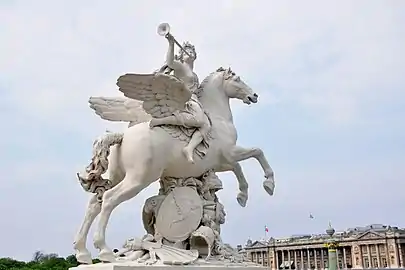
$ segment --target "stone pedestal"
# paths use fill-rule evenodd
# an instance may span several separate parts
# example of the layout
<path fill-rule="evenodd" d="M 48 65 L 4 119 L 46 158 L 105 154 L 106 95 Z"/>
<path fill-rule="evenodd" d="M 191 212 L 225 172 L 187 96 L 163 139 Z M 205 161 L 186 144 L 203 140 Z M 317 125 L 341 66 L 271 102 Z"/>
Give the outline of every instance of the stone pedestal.
<path fill-rule="evenodd" d="M 268 269 L 260 265 L 250 264 L 213 264 L 207 263 L 188 265 L 172 265 L 141 265 L 134 262 L 129 262 L 127 263 L 101 263 L 90 265 L 82 265 L 77 267 L 69 268 L 69 270 L 198 270 L 202 269 L 207 270 L 213 269 L 218 270 L 226 269 L 233 270 L 263 270 Z"/>

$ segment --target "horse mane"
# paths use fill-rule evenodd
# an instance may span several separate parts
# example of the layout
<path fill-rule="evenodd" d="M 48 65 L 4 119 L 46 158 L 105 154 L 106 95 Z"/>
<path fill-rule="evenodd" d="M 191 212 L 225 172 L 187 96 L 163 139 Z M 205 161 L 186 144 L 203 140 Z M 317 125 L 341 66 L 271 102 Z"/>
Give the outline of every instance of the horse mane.
<path fill-rule="evenodd" d="M 214 75 L 220 72 L 226 72 L 227 70 L 227 73 L 232 73 L 231 69 L 229 68 L 228 70 L 223 68 L 224 67 L 219 67 L 218 69 L 213 72 L 212 72 L 207 76 L 205 78 L 201 83 L 198 88 L 195 92 L 194 94 L 196 94 L 198 98 L 202 98 L 201 97 L 204 91 L 204 89 L 210 80 L 213 76 Z"/>

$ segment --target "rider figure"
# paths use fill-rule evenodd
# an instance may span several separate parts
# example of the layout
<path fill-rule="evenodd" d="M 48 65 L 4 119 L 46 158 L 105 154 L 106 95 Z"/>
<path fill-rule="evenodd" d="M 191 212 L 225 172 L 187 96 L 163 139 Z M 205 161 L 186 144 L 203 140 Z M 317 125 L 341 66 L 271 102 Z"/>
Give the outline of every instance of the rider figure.
<path fill-rule="evenodd" d="M 187 128 L 196 128 L 188 145 L 183 148 L 183 152 L 189 162 L 194 163 L 193 157 L 193 153 L 195 149 L 203 140 L 207 141 L 210 128 L 210 124 L 208 119 L 196 94 L 199 84 L 198 76 L 193 72 L 194 62 L 197 56 L 194 46 L 187 42 L 183 44 L 183 47 L 186 52 L 192 56 L 190 58 L 182 49 L 178 55 L 174 55 L 174 37 L 168 34 L 169 47 L 166 59 L 166 64 L 161 71 L 164 71 L 167 67 L 173 71 L 175 77 L 182 80 L 192 93 L 191 99 L 186 103 L 185 110 L 178 112 L 171 116 L 160 118 L 153 118 L 150 123 L 151 127 L 162 125 L 174 125 L 183 126 Z"/>

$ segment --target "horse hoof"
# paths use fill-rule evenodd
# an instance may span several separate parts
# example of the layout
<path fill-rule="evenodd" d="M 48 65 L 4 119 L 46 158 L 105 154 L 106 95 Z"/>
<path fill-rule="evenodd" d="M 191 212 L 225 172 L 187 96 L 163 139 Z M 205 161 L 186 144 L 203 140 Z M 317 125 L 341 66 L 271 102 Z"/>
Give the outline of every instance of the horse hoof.
<path fill-rule="evenodd" d="M 116 261 L 116 257 L 114 253 L 112 251 L 108 250 L 101 250 L 99 254 L 98 259 L 103 262 L 114 262 Z"/>
<path fill-rule="evenodd" d="M 245 207 L 246 206 L 247 198 L 248 200 L 248 195 L 246 193 L 240 192 L 239 192 L 237 196 L 237 200 L 239 204 L 241 207 Z"/>
<path fill-rule="evenodd" d="M 78 262 L 82 264 L 92 264 L 92 259 L 91 255 L 88 251 L 86 252 L 77 252 L 75 256 Z"/>
<path fill-rule="evenodd" d="M 274 194 L 274 189 L 275 187 L 274 180 L 270 180 L 268 179 L 263 182 L 263 186 L 266 192 L 271 196 Z"/>

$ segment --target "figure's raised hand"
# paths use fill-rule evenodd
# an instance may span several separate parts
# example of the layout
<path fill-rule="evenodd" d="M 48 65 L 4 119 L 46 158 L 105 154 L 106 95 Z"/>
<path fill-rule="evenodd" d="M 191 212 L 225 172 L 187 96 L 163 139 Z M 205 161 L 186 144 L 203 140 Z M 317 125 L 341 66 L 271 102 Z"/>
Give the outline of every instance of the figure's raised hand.
<path fill-rule="evenodd" d="M 169 32 L 166 36 L 166 37 L 168 41 L 170 45 L 171 43 L 171 45 L 175 43 L 175 38 L 174 40 L 173 34 L 172 36 Z"/>

